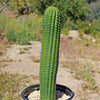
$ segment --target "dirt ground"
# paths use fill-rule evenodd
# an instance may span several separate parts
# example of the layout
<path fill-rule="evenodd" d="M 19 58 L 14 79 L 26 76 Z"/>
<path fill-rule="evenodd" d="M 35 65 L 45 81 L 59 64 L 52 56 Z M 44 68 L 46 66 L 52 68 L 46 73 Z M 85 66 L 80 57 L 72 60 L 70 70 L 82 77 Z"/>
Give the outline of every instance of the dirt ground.
<path fill-rule="evenodd" d="M 57 77 L 57 83 L 60 84 L 67 86 L 72 89 L 73 92 L 74 90 L 75 95 L 73 99 L 74 100 L 100 100 L 100 73 L 95 73 L 96 84 L 98 85 L 98 92 L 93 91 L 95 90 L 87 89 L 83 90 L 82 86 L 85 82 L 85 81 L 81 79 L 77 79 L 74 77 L 74 73 L 72 72 L 70 68 L 67 68 L 63 67 L 63 65 L 66 61 L 67 60 L 71 60 L 68 58 L 72 58 L 73 61 L 77 59 L 81 58 L 87 55 L 89 55 L 87 56 L 91 55 L 91 52 L 93 53 L 95 52 L 95 50 L 92 49 L 92 52 L 91 50 L 91 47 L 86 49 L 86 51 L 84 47 L 84 53 L 81 52 L 81 49 L 78 49 L 78 51 L 74 51 L 75 46 L 72 44 L 68 45 L 66 44 L 69 44 L 67 40 L 66 42 L 66 38 L 61 38 L 60 49 L 59 65 Z M 1 68 L 2 72 L 7 72 L 13 74 L 17 73 L 25 75 L 34 75 L 39 76 L 40 58 L 41 46 L 41 42 L 39 41 L 31 41 L 32 45 L 29 45 L 23 46 L 15 44 L 11 45 L 11 47 L 7 49 L 7 50 L 4 56 L 1 57 L 2 60 L 10 60 L 10 62 L 6 62 L 7 65 L 5 67 Z M 96 49 L 96 54 L 98 54 L 98 57 L 97 55 L 93 55 L 93 59 L 98 59 L 96 68 L 100 68 L 100 58 L 99 60 L 100 53 L 100 49 L 96 48 Z M 77 54 L 81 54 L 79 56 L 75 56 L 74 54 L 79 55 Z M 35 83 L 39 83 L 39 80 L 35 82 Z M 78 46 L 77 44 L 77 47 L 81 47 L 80 45 Z M 68 46 L 66 48 L 65 45 L 67 45 Z M 87 50 L 89 53 L 87 54 Z"/>

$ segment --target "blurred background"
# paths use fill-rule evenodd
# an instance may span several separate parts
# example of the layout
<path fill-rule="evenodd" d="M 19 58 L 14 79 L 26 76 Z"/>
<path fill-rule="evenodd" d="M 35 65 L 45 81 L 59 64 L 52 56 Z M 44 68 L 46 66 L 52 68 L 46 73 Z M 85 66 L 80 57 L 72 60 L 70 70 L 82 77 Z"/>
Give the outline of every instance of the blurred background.
<path fill-rule="evenodd" d="M 43 15 L 46 8 L 50 6 L 55 6 L 59 8 L 61 15 L 61 33 L 67 35 L 68 35 L 70 30 L 78 30 L 80 38 L 83 38 L 84 34 L 87 34 L 92 36 L 96 38 L 100 38 L 100 0 L 0 0 L 0 22 L 0 31 L 4 31 L 5 35 L 2 37 L 7 37 L 9 41 L 10 42 L 14 42 L 20 44 L 29 44 L 29 40 L 39 40 L 41 39 L 42 29 L 42 25 Z M 15 37 L 16 35 L 16 39 Z M 21 38 L 22 37 L 24 38 Z"/>

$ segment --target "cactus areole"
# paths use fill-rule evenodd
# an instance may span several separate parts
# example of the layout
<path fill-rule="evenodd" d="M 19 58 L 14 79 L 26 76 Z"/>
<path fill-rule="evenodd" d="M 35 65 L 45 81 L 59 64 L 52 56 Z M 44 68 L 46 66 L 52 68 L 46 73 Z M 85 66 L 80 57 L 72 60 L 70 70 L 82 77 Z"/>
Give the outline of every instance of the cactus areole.
<path fill-rule="evenodd" d="M 50 7 L 46 9 L 44 16 L 43 23 L 43 27 L 42 42 L 41 53 L 40 70 L 40 100 L 56 100 L 56 76 L 58 67 L 59 51 L 60 35 L 60 13 L 58 9 L 59 8 L 54 7 Z"/>

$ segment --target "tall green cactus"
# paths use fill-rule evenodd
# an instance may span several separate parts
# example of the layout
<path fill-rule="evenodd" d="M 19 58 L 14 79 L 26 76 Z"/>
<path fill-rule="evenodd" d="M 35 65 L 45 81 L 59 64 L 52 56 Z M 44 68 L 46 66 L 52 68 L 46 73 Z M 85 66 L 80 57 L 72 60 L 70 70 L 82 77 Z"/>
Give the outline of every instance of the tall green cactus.
<path fill-rule="evenodd" d="M 56 96 L 55 97 L 56 90 L 55 92 L 56 86 L 56 77 L 58 66 L 59 49 L 60 35 L 60 15 L 59 10 L 55 7 L 50 7 L 48 8 L 47 8 L 44 15 L 43 26 L 42 43 L 41 53 L 40 70 L 40 100 L 55 100 Z"/>

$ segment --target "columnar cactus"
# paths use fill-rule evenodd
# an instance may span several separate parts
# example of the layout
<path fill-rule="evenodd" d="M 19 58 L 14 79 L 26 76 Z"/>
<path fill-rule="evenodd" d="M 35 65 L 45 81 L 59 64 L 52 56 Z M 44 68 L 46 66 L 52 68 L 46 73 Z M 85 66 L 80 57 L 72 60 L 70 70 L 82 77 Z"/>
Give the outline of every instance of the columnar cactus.
<path fill-rule="evenodd" d="M 55 100 L 56 96 L 55 96 L 56 94 L 56 90 L 55 92 L 56 86 L 56 77 L 58 66 L 59 49 L 60 35 L 60 15 L 59 10 L 55 7 L 49 7 L 45 12 L 44 16 L 43 25 L 42 43 L 41 53 L 40 70 L 40 100 Z"/>

